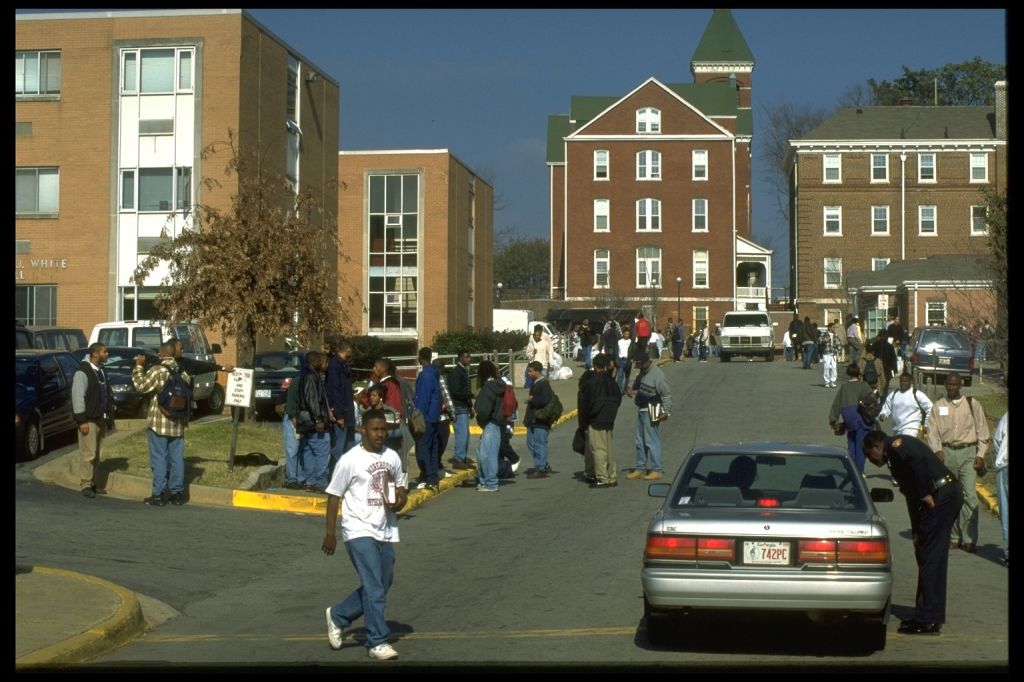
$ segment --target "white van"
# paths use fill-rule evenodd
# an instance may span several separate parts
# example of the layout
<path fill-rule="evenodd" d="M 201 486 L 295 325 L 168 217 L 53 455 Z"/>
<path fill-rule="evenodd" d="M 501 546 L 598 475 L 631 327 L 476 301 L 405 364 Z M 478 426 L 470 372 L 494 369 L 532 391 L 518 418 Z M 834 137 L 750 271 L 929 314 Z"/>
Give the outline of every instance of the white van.
<path fill-rule="evenodd" d="M 205 362 L 215 362 L 214 354 L 221 354 L 221 345 L 209 344 L 201 327 L 195 323 L 181 323 L 174 325 L 162 325 L 156 321 L 144 320 L 126 320 L 114 322 L 106 322 L 95 325 L 90 336 L 89 343 L 100 342 L 109 347 L 124 347 L 147 348 L 157 351 L 162 342 L 175 336 L 183 342 L 183 356 Z M 224 389 L 217 382 L 217 372 L 210 372 L 193 377 L 193 398 L 204 410 L 217 414 L 222 411 L 225 399 Z"/>

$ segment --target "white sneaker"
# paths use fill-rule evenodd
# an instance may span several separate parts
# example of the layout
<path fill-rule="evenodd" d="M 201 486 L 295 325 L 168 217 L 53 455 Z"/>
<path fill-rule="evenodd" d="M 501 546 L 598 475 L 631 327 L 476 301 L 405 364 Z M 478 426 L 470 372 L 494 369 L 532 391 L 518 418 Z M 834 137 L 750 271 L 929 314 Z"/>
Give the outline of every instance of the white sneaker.
<path fill-rule="evenodd" d="M 378 660 L 389 660 L 397 658 L 398 654 L 391 645 L 385 642 L 376 646 L 368 650 L 368 656 L 373 659 Z"/>
<path fill-rule="evenodd" d="M 330 647 L 335 650 L 340 650 L 343 645 L 343 629 L 337 626 L 334 622 L 330 614 L 331 607 L 327 607 L 326 612 L 326 617 L 328 637 Z"/>
<path fill-rule="evenodd" d="M 416 490 L 420 490 L 425 489 L 429 487 L 429 485 L 427 482 L 423 481 L 423 482 L 418 483 L 415 488 Z"/>

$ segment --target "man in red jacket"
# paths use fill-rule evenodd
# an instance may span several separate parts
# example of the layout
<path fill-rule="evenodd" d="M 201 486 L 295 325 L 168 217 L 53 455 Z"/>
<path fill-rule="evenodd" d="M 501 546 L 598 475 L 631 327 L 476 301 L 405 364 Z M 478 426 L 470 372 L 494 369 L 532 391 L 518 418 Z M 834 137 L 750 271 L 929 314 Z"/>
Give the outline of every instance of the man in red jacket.
<path fill-rule="evenodd" d="M 637 314 L 635 335 L 636 349 L 638 353 L 645 351 L 647 344 L 651 337 L 652 333 L 652 328 L 650 322 L 642 311 Z"/>

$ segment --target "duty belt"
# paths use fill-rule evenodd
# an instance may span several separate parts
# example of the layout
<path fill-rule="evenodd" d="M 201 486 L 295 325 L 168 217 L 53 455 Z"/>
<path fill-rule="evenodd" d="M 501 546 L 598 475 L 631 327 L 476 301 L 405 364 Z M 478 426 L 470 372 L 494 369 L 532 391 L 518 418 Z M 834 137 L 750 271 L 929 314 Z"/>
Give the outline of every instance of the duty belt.
<path fill-rule="evenodd" d="M 944 477 L 933 481 L 933 490 L 937 490 L 950 483 L 953 483 L 955 479 L 951 476 L 948 475 Z"/>

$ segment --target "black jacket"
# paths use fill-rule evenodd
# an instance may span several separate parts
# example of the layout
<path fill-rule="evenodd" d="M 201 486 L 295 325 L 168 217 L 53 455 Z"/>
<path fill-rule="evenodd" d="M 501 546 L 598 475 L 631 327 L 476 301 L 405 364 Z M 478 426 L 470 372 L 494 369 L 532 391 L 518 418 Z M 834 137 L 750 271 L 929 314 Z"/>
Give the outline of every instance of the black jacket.
<path fill-rule="evenodd" d="M 330 420 L 330 413 L 324 383 L 318 372 L 306 368 L 300 379 L 298 402 L 300 411 L 308 411 L 313 421 L 328 424 Z"/>
<path fill-rule="evenodd" d="M 934 482 L 953 475 L 927 444 L 914 437 L 905 436 L 886 437 L 883 447 L 891 473 L 901 492 L 905 497 L 913 531 L 918 533 L 923 498 L 935 492 Z"/>
<path fill-rule="evenodd" d="M 472 405 L 473 399 L 469 374 L 469 370 L 459 362 L 456 362 L 455 366 L 451 367 L 447 372 L 448 389 L 455 407 L 469 409 Z"/>
<path fill-rule="evenodd" d="M 77 371 L 83 373 L 87 379 L 87 386 L 85 396 L 85 413 L 74 413 L 74 420 L 80 424 L 90 422 L 101 422 L 105 421 L 112 422 L 115 408 L 113 395 L 109 379 L 101 386 L 96 372 L 87 360 L 82 360 Z M 104 407 L 104 396 L 106 400 Z"/>
<path fill-rule="evenodd" d="M 490 422 L 504 428 L 506 422 L 501 405 L 506 385 L 501 379 L 491 379 L 480 388 L 476 400 L 475 407 L 477 424 L 483 429 Z"/>
<path fill-rule="evenodd" d="M 219 371 L 220 365 L 215 362 L 210 362 L 200 361 L 193 358 L 181 357 L 182 358 L 174 358 L 180 369 L 191 377 L 195 377 L 201 374 Z"/>
<path fill-rule="evenodd" d="M 586 372 L 580 381 L 580 391 L 578 401 L 578 419 L 580 428 L 585 429 L 589 427 L 602 431 L 613 429 L 614 423 L 621 401 L 622 395 L 614 378 L 607 372 L 592 372 Z"/>
<path fill-rule="evenodd" d="M 541 420 L 536 418 L 535 414 L 537 410 L 547 405 L 553 399 L 553 391 L 547 378 L 541 378 L 534 382 L 530 390 L 530 394 L 527 403 L 527 407 L 523 423 L 524 425 L 550 429 L 550 421 Z"/>

